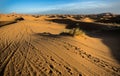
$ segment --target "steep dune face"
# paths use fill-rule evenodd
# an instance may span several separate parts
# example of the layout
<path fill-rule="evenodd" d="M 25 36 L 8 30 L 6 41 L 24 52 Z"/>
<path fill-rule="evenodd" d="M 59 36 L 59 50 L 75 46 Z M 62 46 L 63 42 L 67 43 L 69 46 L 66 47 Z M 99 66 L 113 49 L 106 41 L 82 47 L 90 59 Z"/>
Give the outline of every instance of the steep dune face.
<path fill-rule="evenodd" d="M 110 52 L 110 48 L 103 44 L 99 38 L 94 38 L 84 35 L 77 38 L 73 38 L 68 36 L 62 36 L 58 34 L 65 29 L 65 25 L 46 21 L 42 20 L 35 21 L 31 19 L 30 21 L 25 20 L 23 21 L 1 27 L 0 28 L 0 75 L 3 76 L 20 76 L 18 75 L 25 76 L 99 76 L 97 75 L 106 76 L 119 76 L 120 74 L 120 66 L 114 58 Z"/>

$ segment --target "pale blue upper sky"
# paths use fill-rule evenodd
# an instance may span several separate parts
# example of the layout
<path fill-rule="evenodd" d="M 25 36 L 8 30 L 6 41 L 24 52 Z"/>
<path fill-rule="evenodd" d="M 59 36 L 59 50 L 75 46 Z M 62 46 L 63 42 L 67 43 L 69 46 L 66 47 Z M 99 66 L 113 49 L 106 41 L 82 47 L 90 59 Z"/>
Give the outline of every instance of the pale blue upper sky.
<path fill-rule="evenodd" d="M 0 13 L 9 13 L 13 12 L 20 13 L 31 13 L 35 14 L 33 13 L 42 14 L 88 14 L 101 13 L 108 12 L 120 14 L 120 0 L 0 0 Z"/>

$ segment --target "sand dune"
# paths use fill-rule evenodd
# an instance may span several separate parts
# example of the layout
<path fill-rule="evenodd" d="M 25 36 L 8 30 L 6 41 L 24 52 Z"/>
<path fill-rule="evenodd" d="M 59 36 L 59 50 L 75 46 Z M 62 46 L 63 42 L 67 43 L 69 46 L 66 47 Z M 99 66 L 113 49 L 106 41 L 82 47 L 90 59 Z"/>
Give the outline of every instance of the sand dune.
<path fill-rule="evenodd" d="M 110 47 L 106 45 L 102 41 L 102 39 L 107 38 L 106 43 L 112 40 L 117 42 L 114 38 L 106 36 L 98 35 L 94 34 L 88 35 L 83 35 L 75 37 L 75 38 L 68 36 L 58 35 L 64 30 L 67 25 L 66 24 L 56 23 L 49 21 L 45 20 L 45 17 L 46 16 L 35 18 L 36 17 L 29 18 L 32 16 L 26 17 L 28 16 L 21 16 L 25 19 L 21 21 L 17 21 L 16 23 L 12 24 L 7 24 L 1 27 L 0 28 L 0 76 L 119 76 L 120 72 L 119 57 L 116 59 L 114 55 L 113 55 L 111 51 L 114 50 L 119 50 L 115 52 L 118 52 L 117 56 L 119 56 L 120 55 L 119 48 L 118 44 L 114 43 L 111 42 L 111 45 L 114 45 Z M 115 47 L 113 48 L 111 50 L 111 47 Z M 46 17 L 47 20 L 49 18 L 47 17 Z"/>
<path fill-rule="evenodd" d="M 89 18 L 90 17 L 87 17 L 80 20 L 83 22 L 94 22 L 94 20 Z"/>

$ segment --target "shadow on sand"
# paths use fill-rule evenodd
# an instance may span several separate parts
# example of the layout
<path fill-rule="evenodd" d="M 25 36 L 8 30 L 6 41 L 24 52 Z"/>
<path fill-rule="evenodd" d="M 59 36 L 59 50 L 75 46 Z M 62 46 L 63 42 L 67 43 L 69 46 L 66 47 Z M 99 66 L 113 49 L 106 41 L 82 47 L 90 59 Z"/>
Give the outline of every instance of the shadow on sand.
<path fill-rule="evenodd" d="M 12 24 L 17 23 L 16 21 L 0 21 L 0 27 L 1 27 Z"/>
<path fill-rule="evenodd" d="M 50 19 L 52 20 L 47 20 L 50 21 L 62 24 L 66 24 L 67 26 L 66 27 L 67 29 L 71 29 L 76 27 L 79 26 L 80 28 L 81 29 L 87 31 L 93 31 L 104 30 L 108 29 L 109 31 L 110 28 L 115 29 L 119 27 L 116 26 L 112 27 L 114 26 L 109 26 L 101 24 L 93 23 L 82 22 L 78 21 L 74 21 L 70 19 Z"/>
<path fill-rule="evenodd" d="M 75 21 L 68 19 L 55 19 L 51 20 L 48 21 L 50 21 L 58 23 L 65 24 L 67 25 L 66 28 L 71 29 L 76 27 L 76 24 L 79 24 L 79 28 L 86 32 L 86 33 L 88 36 L 102 39 L 102 41 L 105 45 L 109 47 L 111 51 L 111 53 L 113 56 L 118 62 L 119 64 L 120 62 L 120 27 L 116 26 L 110 26 L 101 24 L 91 23 L 87 23 L 83 22 Z"/>
<path fill-rule="evenodd" d="M 16 23 L 20 21 L 23 21 L 25 19 L 21 17 L 16 18 L 15 20 L 11 21 L 0 21 L 0 27 L 1 27 L 12 24 Z"/>
<path fill-rule="evenodd" d="M 42 36 L 50 38 L 60 38 L 62 36 L 66 36 L 71 37 L 71 35 L 67 34 L 60 34 L 62 33 L 58 34 L 53 34 L 48 32 L 44 32 L 42 33 L 37 33 L 34 35 L 38 36 Z"/>
<path fill-rule="evenodd" d="M 102 41 L 105 45 L 109 47 L 111 51 L 111 53 L 115 59 L 116 59 L 119 64 L 120 62 L 120 29 L 115 29 L 117 30 L 112 30 L 104 31 L 106 30 L 94 33 L 88 33 L 87 35 L 91 37 L 98 38 L 102 39 Z"/>

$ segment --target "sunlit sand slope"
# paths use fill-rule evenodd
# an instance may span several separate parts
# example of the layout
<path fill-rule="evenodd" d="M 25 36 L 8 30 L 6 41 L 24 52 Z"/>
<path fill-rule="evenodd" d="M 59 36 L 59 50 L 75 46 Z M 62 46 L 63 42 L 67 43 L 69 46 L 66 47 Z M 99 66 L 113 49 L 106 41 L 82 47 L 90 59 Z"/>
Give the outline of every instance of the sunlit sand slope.
<path fill-rule="evenodd" d="M 63 31 L 66 25 L 54 23 L 53 22 L 41 21 L 24 20 L 16 23 L 0 27 L 0 76 L 119 76 L 120 74 L 120 66 L 110 53 L 110 51 L 109 47 L 108 47 L 102 43 L 100 39 L 96 38 L 92 38 L 85 35 L 82 36 L 78 38 L 75 38 L 67 36 L 62 36 L 58 34 Z"/>

